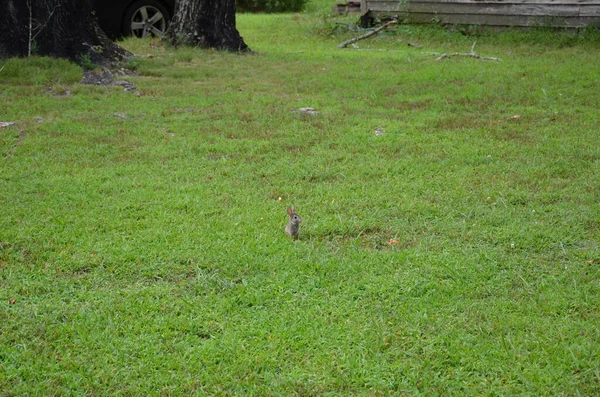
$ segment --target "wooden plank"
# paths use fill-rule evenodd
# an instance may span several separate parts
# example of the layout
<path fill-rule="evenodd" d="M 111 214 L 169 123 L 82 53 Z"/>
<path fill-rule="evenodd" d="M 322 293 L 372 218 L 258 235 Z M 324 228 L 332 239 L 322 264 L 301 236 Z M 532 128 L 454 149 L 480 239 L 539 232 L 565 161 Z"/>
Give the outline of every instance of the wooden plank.
<path fill-rule="evenodd" d="M 394 5 L 398 10 L 401 6 L 400 1 L 396 0 L 380 0 L 378 1 L 367 1 L 367 5 L 369 8 L 376 7 L 388 7 Z"/>
<path fill-rule="evenodd" d="M 444 24 L 471 25 L 506 26 L 518 26 L 522 27 L 533 26 L 572 27 L 579 27 L 588 25 L 598 21 L 598 18 L 552 18 L 512 15 L 471 15 L 467 14 L 441 15 L 411 13 L 407 16 L 410 22 L 419 23 L 431 23 L 434 18 Z"/>
<path fill-rule="evenodd" d="M 553 16 L 574 17 L 579 16 L 580 7 L 571 5 L 567 6 L 563 5 L 559 6 L 521 5 L 508 5 L 492 4 L 488 3 L 484 5 L 475 4 L 441 3 L 436 4 L 417 1 L 411 1 L 408 7 L 408 12 L 421 13 L 458 14 L 512 15 L 533 16 Z"/>
<path fill-rule="evenodd" d="M 476 24 L 500 26 L 530 26 L 534 25 L 553 26 L 584 26 L 588 24 L 600 25 L 600 0 L 454 0 L 363 0 L 365 7 L 377 14 L 400 14 L 412 21 L 419 22 L 430 22 L 434 20 L 452 24 Z"/>
<path fill-rule="evenodd" d="M 583 5 L 581 6 L 579 15 L 581 16 L 590 17 L 600 17 L 600 5 L 593 4 L 595 5 Z"/>
<path fill-rule="evenodd" d="M 509 0 L 505 1 L 501 0 L 420 0 L 416 1 L 408 0 L 398 0 L 394 1 L 388 0 L 361 0 L 361 5 L 366 8 L 371 8 L 378 7 L 378 4 L 389 3 L 396 3 L 402 5 L 407 3 L 409 4 L 418 2 L 419 3 L 428 3 L 437 5 L 442 4 L 469 4 L 482 6 L 489 5 L 533 5 L 556 6 L 565 6 L 576 5 L 584 7 L 600 5 L 600 0 L 590 1 L 592 0 L 555 0 Z"/>
<path fill-rule="evenodd" d="M 600 4 L 600 1 L 596 0 L 525 0 L 419 0 L 420 2 L 437 3 L 435 4 L 444 3 L 451 3 L 474 4 L 534 4 L 557 5 L 595 5 Z M 375 3 L 383 0 L 368 0 L 369 3 Z M 407 0 L 410 4 L 412 0 Z"/>
<path fill-rule="evenodd" d="M 403 9 L 399 0 L 392 1 L 386 0 L 388 1 L 377 1 L 375 2 L 371 1 L 367 1 L 367 9 L 378 12 L 399 12 Z"/>

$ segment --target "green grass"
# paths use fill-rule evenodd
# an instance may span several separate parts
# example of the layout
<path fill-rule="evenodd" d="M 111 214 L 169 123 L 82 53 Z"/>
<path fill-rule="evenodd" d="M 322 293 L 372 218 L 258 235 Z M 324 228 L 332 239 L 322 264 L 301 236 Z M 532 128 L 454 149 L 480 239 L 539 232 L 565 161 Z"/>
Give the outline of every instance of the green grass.
<path fill-rule="evenodd" d="M 140 95 L 115 87 L 80 86 L 81 70 L 72 64 L 49 59 L 11 60 L 0 62 L 0 121 L 18 122 L 0 131 L 0 395 L 439 395 L 596 395 L 600 393 L 600 168 L 600 147 L 597 136 L 600 123 L 600 46 L 594 32 L 480 32 L 475 36 L 428 27 L 406 26 L 359 43 L 360 50 L 340 50 L 334 47 L 353 34 L 333 32 L 333 19 L 307 13 L 294 15 L 239 15 L 238 28 L 256 54 L 244 56 L 192 49 L 168 50 L 156 42 L 129 40 L 122 44 L 135 53 L 136 76 L 124 78 L 136 84 Z M 501 62 L 485 62 L 470 58 L 451 58 L 437 63 L 427 52 L 467 52 L 475 39 L 479 54 L 503 58 Z M 294 243 L 284 233 L 286 206 L 293 203 L 304 219 L 300 241 Z M 319 116 L 302 118 L 291 111 L 307 105 L 319 109 Z M 386 131 L 381 137 L 372 132 L 379 126 Z"/>

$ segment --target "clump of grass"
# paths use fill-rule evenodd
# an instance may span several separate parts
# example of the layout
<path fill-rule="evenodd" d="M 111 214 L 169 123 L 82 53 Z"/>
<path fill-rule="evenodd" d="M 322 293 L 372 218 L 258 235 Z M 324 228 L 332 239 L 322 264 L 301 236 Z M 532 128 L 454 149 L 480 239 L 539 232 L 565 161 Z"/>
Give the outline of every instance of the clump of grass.
<path fill-rule="evenodd" d="M 83 54 L 79 56 L 79 65 L 85 70 L 91 70 L 96 69 L 97 65 L 93 63 L 91 56 L 88 54 Z"/>
<path fill-rule="evenodd" d="M 55 83 L 60 84 L 73 84 L 81 80 L 82 72 L 78 66 L 65 59 L 58 59 L 46 57 L 39 57 L 35 56 L 30 58 L 13 58 L 0 60 L 0 75 L 3 84 L 19 85 L 23 84 L 32 85 L 50 85 Z"/>

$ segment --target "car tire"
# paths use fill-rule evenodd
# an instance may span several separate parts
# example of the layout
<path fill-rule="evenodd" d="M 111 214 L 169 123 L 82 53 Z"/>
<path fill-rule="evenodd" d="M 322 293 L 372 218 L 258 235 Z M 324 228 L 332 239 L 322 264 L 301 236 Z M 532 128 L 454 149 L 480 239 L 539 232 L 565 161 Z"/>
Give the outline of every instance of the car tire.
<path fill-rule="evenodd" d="M 140 0 L 135 2 L 129 7 L 125 13 L 123 21 L 123 34 L 126 36 L 133 36 L 141 38 L 146 38 L 150 36 L 155 36 L 162 37 L 167 30 L 170 20 L 170 14 L 167 8 L 161 2 L 154 0 Z"/>

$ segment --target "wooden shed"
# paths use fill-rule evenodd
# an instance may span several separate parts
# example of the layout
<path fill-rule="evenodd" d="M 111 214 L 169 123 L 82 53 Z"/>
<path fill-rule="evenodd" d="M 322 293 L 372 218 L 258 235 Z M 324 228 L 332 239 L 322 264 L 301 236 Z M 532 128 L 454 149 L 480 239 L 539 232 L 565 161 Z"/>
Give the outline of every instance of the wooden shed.
<path fill-rule="evenodd" d="M 540 26 L 567 27 L 600 26 L 600 0 L 361 0 L 361 11 L 371 10 L 375 15 L 391 15 L 398 14 L 400 18 L 415 23 L 428 23 L 435 22 L 447 24 L 462 24 L 504 26 Z"/>

